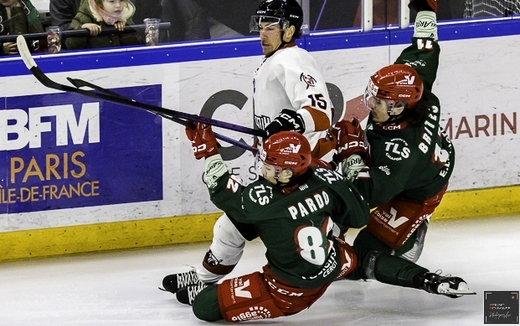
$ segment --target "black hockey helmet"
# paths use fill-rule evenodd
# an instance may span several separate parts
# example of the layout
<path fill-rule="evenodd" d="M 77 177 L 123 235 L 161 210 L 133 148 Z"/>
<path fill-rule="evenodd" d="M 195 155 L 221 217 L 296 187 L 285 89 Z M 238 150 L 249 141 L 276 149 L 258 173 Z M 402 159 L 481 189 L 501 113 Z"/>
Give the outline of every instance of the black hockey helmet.
<path fill-rule="evenodd" d="M 284 32 L 291 25 L 295 25 L 295 33 L 294 38 L 299 38 L 303 32 L 301 30 L 303 22 L 303 11 L 299 3 L 295 0 L 263 0 L 260 4 L 255 13 L 251 18 L 250 25 L 250 32 L 259 32 L 259 25 L 261 21 L 278 22 Z"/>

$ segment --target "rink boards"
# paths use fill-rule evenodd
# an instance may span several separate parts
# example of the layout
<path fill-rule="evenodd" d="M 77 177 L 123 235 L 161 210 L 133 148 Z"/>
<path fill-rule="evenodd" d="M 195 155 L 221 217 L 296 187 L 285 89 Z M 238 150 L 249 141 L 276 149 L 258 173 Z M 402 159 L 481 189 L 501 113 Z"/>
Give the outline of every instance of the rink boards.
<path fill-rule="evenodd" d="M 211 203 L 201 179 L 203 164 L 194 159 L 181 126 L 143 111 L 45 88 L 29 73 L 18 57 L 2 57 L 0 75 L 1 102 L 0 112 L 0 242 L 3 249 L 2 260 L 211 240 L 212 226 L 219 213 Z M 515 214 L 520 213 L 520 163 L 517 108 L 520 42 L 520 19 L 499 19 L 492 22 L 452 23 L 440 26 L 441 64 L 434 90 L 441 100 L 442 125 L 453 140 L 457 153 L 455 169 L 447 194 L 433 219 Z M 72 52 L 36 57 L 36 62 L 53 80 L 67 84 L 66 77 L 80 78 L 145 103 L 207 116 L 252 128 L 251 77 L 261 58 L 258 38 L 244 38 L 235 40 L 104 50 L 93 52 Z M 391 63 L 410 40 L 413 31 L 409 29 L 378 30 L 367 33 L 347 31 L 320 33 L 302 38 L 300 45 L 313 53 L 329 85 L 329 91 L 336 107 L 335 120 L 355 115 L 363 119 L 368 115 L 358 101 L 369 76 L 380 67 Z M 221 152 L 229 168 L 248 183 L 256 178 L 253 156 L 246 151 L 224 144 Z M 250 136 L 218 129 L 222 134 L 251 143 Z"/>

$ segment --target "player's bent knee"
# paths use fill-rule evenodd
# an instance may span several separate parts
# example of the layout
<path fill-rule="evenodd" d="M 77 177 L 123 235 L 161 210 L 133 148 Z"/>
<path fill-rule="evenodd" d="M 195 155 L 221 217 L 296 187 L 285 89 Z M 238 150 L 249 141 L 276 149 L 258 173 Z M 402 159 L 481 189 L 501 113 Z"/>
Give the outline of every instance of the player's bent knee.
<path fill-rule="evenodd" d="M 194 314 L 198 319 L 210 322 L 221 320 L 223 319 L 218 302 L 218 298 L 217 285 L 210 285 L 202 290 L 196 297 L 192 305 L 192 309 Z"/>
<path fill-rule="evenodd" d="M 221 254 L 222 250 L 222 254 L 230 257 L 241 255 L 246 241 L 239 231 L 226 215 L 222 215 L 217 221 L 214 226 L 213 231 L 213 238 L 211 246 L 212 251 L 217 255 Z"/>

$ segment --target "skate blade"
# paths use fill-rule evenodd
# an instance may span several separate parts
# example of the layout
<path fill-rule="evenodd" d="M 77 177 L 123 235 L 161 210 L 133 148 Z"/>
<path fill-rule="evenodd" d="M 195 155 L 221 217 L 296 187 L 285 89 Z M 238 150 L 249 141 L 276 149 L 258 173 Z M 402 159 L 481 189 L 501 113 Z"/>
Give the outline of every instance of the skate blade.
<path fill-rule="evenodd" d="M 463 282 L 459 283 L 459 284 L 457 289 L 450 288 L 448 283 L 443 284 L 439 287 L 438 291 L 440 295 L 441 294 L 447 295 L 451 297 L 458 297 L 468 295 L 476 295 L 476 292 L 472 291 L 469 290 L 469 288 L 466 283 Z"/>
<path fill-rule="evenodd" d="M 164 292 L 172 293 L 175 294 L 175 293 L 165 289 L 161 287 L 158 287 L 158 289 Z"/>

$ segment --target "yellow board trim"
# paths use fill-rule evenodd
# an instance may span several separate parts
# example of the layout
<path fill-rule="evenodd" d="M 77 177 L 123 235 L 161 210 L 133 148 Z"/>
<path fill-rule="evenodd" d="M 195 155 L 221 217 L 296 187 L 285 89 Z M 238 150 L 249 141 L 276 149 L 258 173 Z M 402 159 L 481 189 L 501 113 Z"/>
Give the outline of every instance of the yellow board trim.
<path fill-rule="evenodd" d="M 118 222 L 52 228 L 0 233 L 0 243 L 2 248 L 0 262 L 35 257 L 42 257 L 102 251 L 126 249 L 186 243 L 196 242 L 211 241 L 214 223 L 222 213 L 214 213 L 212 214 L 196 215 Z"/>
<path fill-rule="evenodd" d="M 433 219 L 449 219 L 462 218 L 485 217 L 520 214 L 520 186 L 509 186 L 507 187 L 479 189 L 460 191 L 447 192 L 442 200 L 440 206 L 434 211 Z"/>
<path fill-rule="evenodd" d="M 221 213 L 208 214 L 128 221 L 22 231 L 0 233 L 1 254 L 0 262 L 37 257 L 43 257 L 92 252 L 111 250 L 116 250 L 198 242 L 210 241 L 212 237 L 212 229 L 215 222 Z M 447 192 L 434 214 L 432 220 L 481 217 L 520 214 L 520 186 Z"/>

